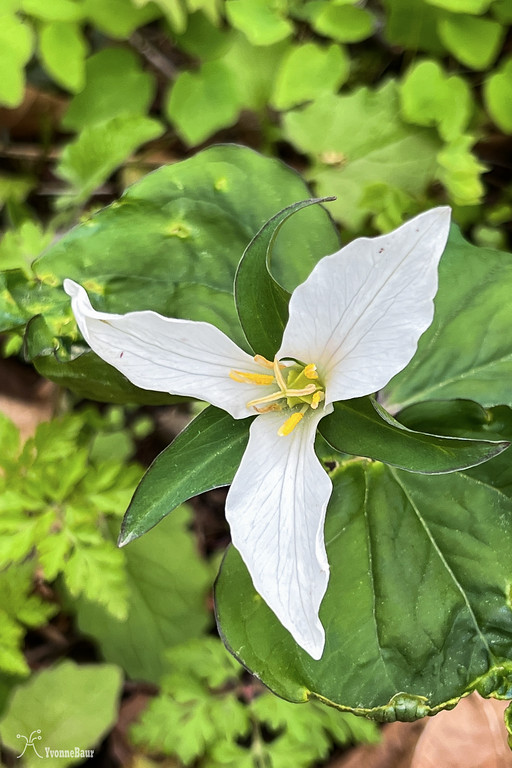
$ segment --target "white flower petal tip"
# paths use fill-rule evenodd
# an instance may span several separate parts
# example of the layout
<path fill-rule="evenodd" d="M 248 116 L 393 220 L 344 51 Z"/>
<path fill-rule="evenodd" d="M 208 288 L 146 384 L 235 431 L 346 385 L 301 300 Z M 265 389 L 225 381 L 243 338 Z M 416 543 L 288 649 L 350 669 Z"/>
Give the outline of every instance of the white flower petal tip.
<path fill-rule="evenodd" d="M 318 616 L 320 605 L 327 589 L 329 571 L 323 532 L 326 509 L 332 490 L 332 482 L 314 452 L 314 441 L 317 425 L 321 418 L 332 411 L 332 407 L 309 413 L 297 428 L 283 438 L 277 435 L 286 414 L 273 412 L 258 417 L 251 426 L 249 442 L 227 497 L 226 516 L 230 525 L 233 543 L 243 558 L 256 590 L 301 647 L 317 661 L 322 655 L 325 641 L 325 633 Z"/>
<path fill-rule="evenodd" d="M 117 314 L 95 311 L 84 288 L 69 278 L 63 282 L 64 289 L 71 297 L 72 310 L 83 337 L 96 354 L 123 374 L 131 382 L 142 389 L 204 400 L 227 411 L 235 418 L 247 418 L 256 412 L 246 404 L 252 400 L 266 394 L 273 388 L 250 383 L 242 386 L 229 375 L 234 371 L 241 370 L 261 377 L 262 367 L 217 328 L 208 323 L 169 318 L 147 310 Z"/>
<path fill-rule="evenodd" d="M 82 286 L 77 283 L 69 278 L 65 278 L 63 282 L 63 288 L 66 293 L 71 297 L 79 296 L 80 292 L 86 293 Z"/>
<path fill-rule="evenodd" d="M 277 357 L 289 357 L 316 363 L 324 381 L 326 403 L 350 399 L 370 394 L 384 387 L 394 375 L 403 369 L 413 357 L 420 337 L 432 322 L 438 282 L 438 266 L 448 238 L 450 225 L 450 208 L 442 207 L 421 214 L 391 233 L 374 238 L 360 238 L 319 262 L 305 282 L 294 291 L 289 304 L 289 319 Z"/>

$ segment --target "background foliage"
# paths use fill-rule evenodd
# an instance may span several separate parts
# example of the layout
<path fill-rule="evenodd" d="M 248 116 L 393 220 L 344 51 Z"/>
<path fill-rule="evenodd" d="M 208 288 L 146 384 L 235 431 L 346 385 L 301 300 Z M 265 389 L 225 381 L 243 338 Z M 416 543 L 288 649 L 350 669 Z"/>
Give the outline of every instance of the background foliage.
<path fill-rule="evenodd" d="M 512 187 L 508 173 L 512 151 L 512 2 L 502 0 L 141 0 L 0 0 L 0 204 L 4 234 L 0 244 L 2 323 L 5 355 L 22 352 L 45 374 L 55 377 L 54 345 L 59 338 L 64 383 L 83 383 L 77 339 L 55 289 L 64 274 L 83 278 L 97 241 L 67 230 L 81 219 L 109 227 L 108 244 L 120 219 L 86 218 L 149 170 L 167 163 L 165 196 L 174 184 L 176 200 L 185 188 L 201 208 L 201 227 L 209 249 L 219 234 L 216 225 L 207 233 L 205 212 L 218 198 L 201 188 L 201 165 L 184 175 L 171 164 L 218 141 L 244 144 L 293 165 L 311 182 L 315 194 L 339 196 L 329 210 L 341 226 L 342 238 L 391 230 L 409 216 L 440 203 L 453 205 L 454 217 L 477 246 L 510 247 Z M 120 551 L 114 546 L 121 518 L 143 469 L 131 458 L 154 422 L 122 409 L 79 409 L 45 424 L 24 445 L 9 419 L 0 420 L 0 734 L 4 745 L 18 755 L 18 734 L 41 728 L 48 746 L 97 746 L 116 722 L 121 693 L 145 712 L 126 737 L 132 759 L 148 766 L 159 754 L 202 766 L 286 766 L 288 757 L 304 767 L 326 757 L 336 744 L 376 738 L 373 725 L 310 703 L 299 707 L 280 701 L 246 678 L 213 637 L 210 594 L 218 545 L 197 552 L 197 517 L 185 506 L 141 540 Z M 260 219 L 251 221 L 232 209 L 241 192 L 225 190 L 223 252 L 191 289 L 186 273 L 174 282 L 173 315 L 190 311 L 232 330 L 234 311 L 228 300 L 229 275 L 254 231 L 279 208 L 309 195 L 276 163 L 270 173 L 255 159 L 237 168 L 241 178 L 258 178 Z M 457 359 L 437 395 L 473 398 L 489 409 L 508 400 L 485 400 L 483 382 L 497 374 L 508 321 L 505 309 L 496 312 L 493 354 L 468 378 Z M 418 395 L 426 388 L 421 369 L 397 378 L 387 390 L 387 404 L 407 407 L 406 426 L 442 433 L 442 426 Z M 475 310 L 490 297 L 505 308 L 509 287 L 495 284 L 492 250 L 481 266 L 481 296 L 457 278 L 471 256 L 467 245 L 454 245 L 452 263 L 460 306 Z M 322 254 L 305 211 L 296 217 L 296 249 L 306 234 L 312 238 L 295 264 L 281 264 L 276 252 L 276 273 L 292 289 Z M 162 196 L 151 177 L 123 201 L 144 200 L 145 241 L 133 250 L 150 254 L 158 242 Z M 448 433 L 481 436 L 483 428 L 510 438 L 509 412 L 477 411 L 463 408 Z M 132 236 L 128 207 L 125 226 L 103 255 L 113 272 L 121 265 Z M 182 246 L 186 265 L 191 205 L 166 233 Z M 433 333 L 463 340 L 466 329 L 442 314 Z M 348 466 L 339 470 L 337 482 L 357 490 L 362 479 Z M 78 731 L 59 731 L 59 717 L 73 706 Z M 128 402 L 134 394 L 115 381 L 106 399 Z M 124 301 L 115 280 L 104 299 Z M 508 463 L 502 469 L 504 496 L 509 497 Z M 485 487 L 486 465 L 473 473 Z M 53 242 L 51 250 L 32 269 L 32 262 Z M 99 703 L 92 693 L 99 688 L 105 693 Z M 431 355 L 426 337 L 420 354 Z M 508 391 L 504 369 L 501 389 Z M 98 367 L 95 384 L 104 380 Z"/>

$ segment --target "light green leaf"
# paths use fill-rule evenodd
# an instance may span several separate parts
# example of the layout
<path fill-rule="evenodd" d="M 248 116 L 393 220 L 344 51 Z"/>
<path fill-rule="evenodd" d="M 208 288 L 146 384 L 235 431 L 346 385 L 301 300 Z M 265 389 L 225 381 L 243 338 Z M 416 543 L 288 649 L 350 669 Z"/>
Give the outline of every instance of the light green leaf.
<path fill-rule="evenodd" d="M 41 225 L 37 222 L 27 219 L 16 229 L 6 231 L 0 242 L 0 266 L 2 270 L 14 269 L 19 268 L 29 277 L 30 273 L 30 265 L 53 240 L 53 231 L 44 231 Z"/>
<path fill-rule="evenodd" d="M 487 109 L 491 117 L 498 127 L 506 133 L 512 134 L 512 58 L 509 58 L 502 63 L 499 69 L 488 76 L 484 83 L 484 98 Z"/>
<path fill-rule="evenodd" d="M 450 12 L 456 13 L 481 14 L 486 12 L 494 0 L 425 0 L 426 3 Z"/>
<path fill-rule="evenodd" d="M 300 151 L 309 154 L 314 163 L 311 175 L 316 184 L 316 192 L 320 195 L 336 195 L 338 200 L 329 208 L 337 218 L 351 230 L 360 229 L 370 211 L 362 207 L 361 200 L 367 186 L 379 183 L 390 184 L 404 192 L 413 195 L 419 195 L 434 176 L 436 165 L 435 156 L 440 144 L 431 131 L 407 126 L 399 119 L 398 89 L 395 83 L 391 80 L 378 90 L 372 91 L 365 87 L 357 89 L 347 96 L 324 95 L 302 110 L 288 113 L 283 117 L 285 137 Z"/>
<path fill-rule="evenodd" d="M 458 136 L 441 150 L 437 156 L 439 167 L 436 175 L 446 188 L 455 204 L 465 206 L 478 204 L 482 199 L 484 192 L 484 186 L 481 179 L 481 174 L 488 170 L 470 150 L 476 140 L 471 136 Z"/>
<path fill-rule="evenodd" d="M 444 14 L 437 8 L 433 7 L 422 0 L 383 0 L 386 12 L 384 35 L 388 42 L 414 52 L 418 50 L 427 51 L 434 55 L 441 56 L 445 55 L 445 49 L 440 40 L 437 28 L 438 20 Z"/>
<path fill-rule="evenodd" d="M 272 7 L 268 0 L 226 0 L 225 8 L 227 17 L 232 26 L 244 33 L 251 44 L 258 46 L 265 46 L 273 44 L 287 38 L 293 32 L 293 25 L 289 20 L 282 17 Z"/>
<path fill-rule="evenodd" d="M 25 83 L 24 68 L 32 54 L 33 36 L 31 28 L 24 22 L 15 16 L 7 13 L 0 13 L 0 103 L 11 108 L 18 106 L 23 99 Z"/>
<path fill-rule="evenodd" d="M 378 232 L 387 233 L 397 228 L 406 220 L 421 212 L 420 201 L 415 201 L 412 196 L 389 184 L 377 182 L 366 187 L 360 202 L 362 208 L 371 212 L 373 225 Z"/>
<path fill-rule="evenodd" d="M 507 24 L 512 23 L 512 0 L 495 0 L 491 8 L 491 12 L 496 18 L 499 21 L 503 24 Z"/>
<path fill-rule="evenodd" d="M 56 667 L 34 674 L 28 682 L 16 689 L 0 722 L 0 733 L 3 743 L 19 755 L 31 735 L 35 732 L 34 747 L 29 747 L 23 756 L 23 764 L 29 768 L 41 765 L 40 760 L 43 756 L 45 768 L 59 768 L 83 762 L 86 755 L 80 752 L 96 747 L 116 721 L 118 700 L 121 690 L 122 677 L 120 668 L 109 665 L 87 665 L 79 666 L 70 661 L 65 661 Z M 50 754 L 56 750 L 73 750 L 73 756 L 63 758 Z"/>
<path fill-rule="evenodd" d="M 84 16 L 87 16 L 93 25 L 106 34 L 116 39 L 126 39 L 138 28 L 160 16 L 160 10 L 153 2 L 142 8 L 138 8 L 129 0 L 82 0 L 84 8 Z"/>
<path fill-rule="evenodd" d="M 105 48 L 87 59 L 85 66 L 85 88 L 73 97 L 62 121 L 63 128 L 78 130 L 92 124 L 99 123 L 129 112 L 134 115 L 146 115 L 154 95 L 155 85 L 152 75 L 143 71 L 138 60 L 132 51 L 121 48 Z"/>
<path fill-rule="evenodd" d="M 221 59 L 222 64 L 228 68 L 235 84 L 238 99 L 239 107 L 261 113 L 263 122 L 267 119 L 266 115 L 274 83 L 276 72 L 289 45 L 286 41 L 263 47 L 252 46 L 243 34 L 235 33 L 232 37 L 232 43 Z"/>
<path fill-rule="evenodd" d="M 73 202 L 83 202 L 93 193 L 95 189 L 107 179 L 115 169 L 143 144 L 161 135 L 163 128 L 158 121 L 141 116 L 124 114 L 103 122 L 86 127 L 75 141 L 66 145 L 56 169 L 56 173 L 72 185 L 74 193 L 70 198 Z"/>
<path fill-rule="evenodd" d="M 512 311 L 509 299 L 512 291 L 512 258 L 509 254 L 489 249 L 480 249 L 469 244 L 453 228 L 439 268 L 439 288 L 435 301 L 436 308 L 433 323 L 420 339 L 417 353 L 407 368 L 392 379 L 379 399 L 389 412 L 395 413 L 408 405 L 426 400 L 452 399 L 459 398 L 474 400 L 485 407 L 503 404 L 512 405 L 512 391 L 510 385 L 512 374 L 512 337 L 509 331 L 512 324 Z"/>
<path fill-rule="evenodd" d="M 330 2 L 319 4 L 319 12 L 313 14 L 311 21 L 313 29 L 320 34 L 343 43 L 355 43 L 364 40 L 372 35 L 375 27 L 375 17 L 366 9 L 349 5 L 341 5 Z"/>
<path fill-rule="evenodd" d="M 205 62 L 198 72 L 182 71 L 172 86 L 166 108 L 166 113 L 180 135 L 191 146 L 199 144 L 217 130 L 231 125 L 237 120 L 240 109 L 236 80 L 227 67 L 220 61 Z"/>
<path fill-rule="evenodd" d="M 342 46 L 334 44 L 326 47 L 311 42 L 296 45 L 290 49 L 283 59 L 275 77 L 275 82 L 271 102 L 275 108 L 284 110 L 306 101 L 314 99 L 323 94 L 335 92 L 348 79 L 350 64 L 349 58 Z"/>
<path fill-rule="evenodd" d="M 447 49 L 463 64 L 477 70 L 484 70 L 491 66 L 499 52 L 505 31 L 498 22 L 485 18 L 481 19 L 470 16 L 463 15 L 443 17 L 439 22 L 439 35 Z"/>
<path fill-rule="evenodd" d="M 202 635 L 211 620 L 206 601 L 206 592 L 211 587 L 212 574 L 206 562 L 199 557 L 194 540 L 189 531 L 190 513 L 186 507 L 180 507 L 156 529 L 124 549 L 128 588 L 128 609 L 125 621 L 117 620 L 99 605 L 80 598 L 76 604 L 78 623 L 82 631 L 97 640 L 103 657 L 122 666 L 131 678 L 159 683 L 164 669 L 163 653 L 168 648 Z"/>
<path fill-rule="evenodd" d="M 512 501 L 497 490 L 462 473 L 428 477 L 385 467 L 378 463 L 355 461 L 343 463 L 332 475 L 334 488 L 327 516 L 325 534 L 331 573 L 328 589 L 319 613 L 326 632 L 326 647 L 321 661 L 315 661 L 299 648 L 254 590 L 250 577 L 234 547 L 227 552 L 216 587 L 217 616 L 222 634 L 233 653 L 270 688 L 284 698 L 298 702 L 317 697 L 338 707 L 380 720 L 412 720 L 454 705 L 461 696 L 476 687 L 483 695 L 509 690 L 512 677 L 512 609 L 510 598 L 512 527 Z"/>
<path fill-rule="evenodd" d="M 399 89 L 401 100 L 401 113 L 406 121 L 425 126 L 436 125 L 442 138 L 449 141 L 455 138 L 464 131 L 468 124 L 472 113 L 472 94 L 465 80 L 455 75 L 447 76 L 436 61 L 422 61 L 414 64 L 409 70 Z"/>
<path fill-rule="evenodd" d="M 80 91 L 83 87 L 85 79 L 85 58 L 87 51 L 87 45 L 78 24 L 56 21 L 44 23 L 41 29 L 39 37 L 39 50 L 43 65 L 47 71 L 59 85 L 73 92 Z"/>
<path fill-rule="evenodd" d="M 153 462 L 140 482 L 124 518 L 119 539 L 119 546 L 124 546 L 148 531 L 181 503 L 198 494 L 231 483 L 248 441 L 250 420 L 235 420 L 228 414 L 211 406 L 198 415 Z"/>
<path fill-rule="evenodd" d="M 83 4 L 78 0 L 51 0 L 51 3 L 46 0 L 21 0 L 21 8 L 25 14 L 32 16 L 45 21 L 58 21 L 62 22 L 79 21 L 83 16 Z"/>

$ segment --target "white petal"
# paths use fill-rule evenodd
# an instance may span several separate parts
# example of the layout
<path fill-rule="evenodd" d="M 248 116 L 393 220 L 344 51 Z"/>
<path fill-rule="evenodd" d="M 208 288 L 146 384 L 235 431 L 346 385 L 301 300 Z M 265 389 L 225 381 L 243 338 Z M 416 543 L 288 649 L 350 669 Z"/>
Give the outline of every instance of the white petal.
<path fill-rule="evenodd" d="M 236 382 L 228 376 L 231 369 L 257 373 L 271 373 L 256 364 L 253 359 L 218 329 L 208 323 L 166 318 L 152 311 L 131 312 L 123 315 L 98 312 L 94 310 L 84 289 L 72 280 L 66 279 L 63 288 L 72 298 L 72 308 L 82 335 L 95 353 L 126 376 L 131 382 L 142 389 L 165 392 L 204 400 L 225 410 L 235 418 L 244 418 L 256 413 L 245 404 L 250 400 L 264 396 L 278 388 L 274 386 L 256 385 Z"/>
<path fill-rule="evenodd" d="M 332 406 L 314 413 L 310 411 L 290 435 L 281 437 L 276 433 L 287 417 L 287 412 L 262 414 L 251 425 L 249 443 L 226 500 L 226 515 L 230 525 L 233 544 L 239 551 L 251 575 L 255 588 L 298 643 L 315 659 L 321 658 L 325 640 L 325 633 L 318 616 L 319 607 L 327 587 L 329 572 L 323 533 L 326 508 L 332 491 L 332 483 L 316 456 L 313 446 L 317 424 L 322 417 L 332 411 Z"/>
<path fill-rule="evenodd" d="M 326 402 L 354 398 L 379 390 L 410 361 L 416 350 L 419 338 L 433 321 L 433 299 L 437 290 L 437 269 L 449 233 L 450 209 L 445 207 L 423 213 L 393 232 L 380 237 L 357 239 L 338 252 L 321 260 L 306 281 L 295 290 L 290 301 L 290 315 L 278 357 L 294 357 L 308 363 L 316 363 L 326 385 Z"/>

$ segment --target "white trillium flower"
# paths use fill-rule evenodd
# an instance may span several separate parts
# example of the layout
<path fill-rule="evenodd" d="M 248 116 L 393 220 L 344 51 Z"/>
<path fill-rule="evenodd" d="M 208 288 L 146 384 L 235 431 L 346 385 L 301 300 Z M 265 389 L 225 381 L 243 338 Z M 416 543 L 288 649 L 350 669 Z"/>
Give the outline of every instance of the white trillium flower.
<path fill-rule="evenodd" d="M 249 355 L 210 323 L 166 318 L 150 310 L 111 314 L 94 310 L 84 289 L 70 279 L 64 281 L 80 331 L 94 352 L 141 388 L 204 400 L 228 412 L 236 420 L 258 415 L 251 425 L 248 445 L 227 497 L 226 512 L 234 544 L 244 560 L 257 591 L 300 646 L 316 660 L 322 656 L 326 636 L 318 614 L 327 587 L 329 570 L 324 541 L 324 519 L 333 484 L 314 451 L 314 438 L 319 421 L 333 410 L 332 402 L 370 395 L 385 386 L 413 357 L 420 337 L 432 322 L 439 261 L 449 233 L 450 209 L 445 207 L 425 212 L 388 235 L 358 239 L 317 263 L 307 280 L 296 288 L 290 299 L 288 322 L 275 361 Z"/>

